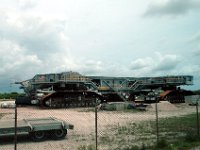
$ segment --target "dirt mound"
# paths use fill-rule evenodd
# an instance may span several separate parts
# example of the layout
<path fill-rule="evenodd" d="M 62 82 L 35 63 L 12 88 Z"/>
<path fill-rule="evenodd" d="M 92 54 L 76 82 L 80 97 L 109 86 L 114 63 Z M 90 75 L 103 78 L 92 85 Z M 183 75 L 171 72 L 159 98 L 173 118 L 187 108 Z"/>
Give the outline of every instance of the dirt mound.
<path fill-rule="evenodd" d="M 167 101 L 160 101 L 157 105 L 158 111 L 177 111 L 178 109 L 175 105 Z M 149 107 L 150 110 L 155 110 L 156 104 L 154 103 L 155 104 L 151 104 Z"/>

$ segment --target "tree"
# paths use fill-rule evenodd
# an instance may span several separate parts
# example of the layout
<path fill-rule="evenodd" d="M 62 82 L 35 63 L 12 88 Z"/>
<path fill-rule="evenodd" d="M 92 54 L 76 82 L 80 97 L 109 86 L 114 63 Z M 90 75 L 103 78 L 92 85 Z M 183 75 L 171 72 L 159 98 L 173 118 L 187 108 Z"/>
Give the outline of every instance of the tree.
<path fill-rule="evenodd" d="M 194 94 L 200 95 L 200 90 L 197 90 L 192 92 L 196 93 Z"/>
<path fill-rule="evenodd" d="M 0 99 L 15 99 L 19 96 L 23 95 L 23 93 L 12 92 L 10 93 L 0 93 Z"/>

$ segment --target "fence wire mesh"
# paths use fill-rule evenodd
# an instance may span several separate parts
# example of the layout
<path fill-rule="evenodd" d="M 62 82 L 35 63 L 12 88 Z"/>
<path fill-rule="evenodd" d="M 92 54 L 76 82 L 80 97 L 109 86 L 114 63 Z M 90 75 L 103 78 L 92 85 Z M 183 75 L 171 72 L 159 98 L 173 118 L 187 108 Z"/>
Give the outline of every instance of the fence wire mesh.
<path fill-rule="evenodd" d="M 172 143 L 176 141 L 192 140 L 198 136 L 199 136 L 199 127 L 198 112 L 199 106 L 190 106 L 186 103 L 176 104 L 172 104 L 166 101 L 163 101 L 158 103 L 146 104 L 137 108 L 127 107 L 125 108 L 121 103 L 110 106 L 106 106 L 112 109 L 96 109 L 96 107 L 76 108 L 46 109 L 35 106 L 17 106 L 17 120 L 19 121 L 25 119 L 36 118 L 44 118 L 53 117 L 74 125 L 74 130 L 67 130 L 67 136 L 62 139 L 54 139 L 54 132 L 47 130 L 48 137 L 41 141 L 33 141 L 29 134 L 21 134 L 17 136 L 17 144 L 16 149 L 21 150 L 40 150 L 44 149 L 53 150 L 96 150 L 94 149 L 103 150 L 124 150 L 147 149 L 155 149 L 154 145 Z M 1 102 L 0 115 L 0 123 L 10 119 L 14 127 L 15 121 L 15 110 L 12 106 L 8 108 L 4 102 Z M 10 150 L 15 149 L 15 138 L 12 136 L 6 135 L 0 135 L 0 150 Z M 2 125 L 0 124 L 0 130 Z"/>

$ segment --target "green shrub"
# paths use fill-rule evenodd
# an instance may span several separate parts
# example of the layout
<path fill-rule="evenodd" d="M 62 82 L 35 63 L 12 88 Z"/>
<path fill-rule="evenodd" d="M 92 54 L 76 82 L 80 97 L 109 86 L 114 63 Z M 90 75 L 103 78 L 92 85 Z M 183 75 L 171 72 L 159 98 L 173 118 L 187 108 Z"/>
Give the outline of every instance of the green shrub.
<path fill-rule="evenodd" d="M 198 135 L 196 133 L 192 132 L 187 132 L 186 137 L 185 135 L 185 140 L 188 142 L 194 142 L 199 140 L 200 139 Z"/>
<path fill-rule="evenodd" d="M 167 141 L 163 138 L 159 140 L 156 146 L 158 148 L 164 148 L 168 146 L 168 145 Z"/>

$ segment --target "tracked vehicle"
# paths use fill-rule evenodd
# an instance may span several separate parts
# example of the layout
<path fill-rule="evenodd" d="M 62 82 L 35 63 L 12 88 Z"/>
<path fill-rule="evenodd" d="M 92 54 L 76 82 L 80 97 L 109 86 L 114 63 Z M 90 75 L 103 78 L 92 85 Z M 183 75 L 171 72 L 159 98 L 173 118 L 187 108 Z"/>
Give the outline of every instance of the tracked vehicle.
<path fill-rule="evenodd" d="M 56 108 L 67 107 L 81 107 L 94 106 L 98 100 L 98 102 L 102 102 L 104 101 L 104 97 L 103 97 L 100 92 L 99 94 L 97 88 L 94 83 L 90 81 L 87 77 L 83 76 L 78 73 L 74 72 L 65 72 L 67 73 L 55 74 L 47 74 L 37 75 L 32 79 L 21 82 L 19 83 L 23 86 L 20 87 L 23 88 L 27 96 L 25 97 L 18 97 L 15 102 L 19 105 L 23 105 L 23 104 L 28 102 L 30 104 L 36 104 L 42 107 Z"/>
<path fill-rule="evenodd" d="M 96 102 L 100 103 L 107 102 L 118 102 L 135 101 L 139 98 L 146 102 L 155 102 L 155 100 L 167 100 L 171 102 L 184 102 L 184 96 L 191 94 L 185 90 L 180 89 L 179 86 L 186 85 L 193 85 L 193 76 L 172 76 L 150 77 L 142 77 L 138 78 L 132 77 L 117 77 L 95 76 L 84 76 L 76 72 L 62 72 L 64 73 L 40 74 L 35 75 L 32 79 L 20 82 L 16 82 L 17 84 L 21 84 L 21 87 L 25 92 L 27 96 L 19 98 L 15 101 L 19 104 L 29 103 L 32 104 L 36 104 L 42 107 L 58 108 L 63 107 L 77 107 L 94 106 Z"/>

